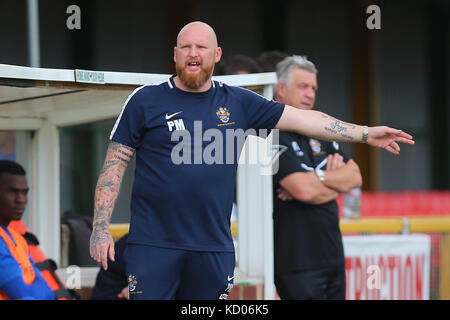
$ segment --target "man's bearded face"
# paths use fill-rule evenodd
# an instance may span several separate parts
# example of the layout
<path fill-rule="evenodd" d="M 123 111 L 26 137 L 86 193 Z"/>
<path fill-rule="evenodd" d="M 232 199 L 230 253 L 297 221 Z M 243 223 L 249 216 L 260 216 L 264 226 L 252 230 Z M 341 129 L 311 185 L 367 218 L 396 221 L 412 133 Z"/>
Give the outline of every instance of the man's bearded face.
<path fill-rule="evenodd" d="M 183 63 L 176 63 L 176 72 L 183 84 L 189 88 L 195 90 L 201 87 L 207 81 L 211 78 L 214 68 L 214 63 L 207 63 L 203 62 L 201 58 L 192 58 Z"/>

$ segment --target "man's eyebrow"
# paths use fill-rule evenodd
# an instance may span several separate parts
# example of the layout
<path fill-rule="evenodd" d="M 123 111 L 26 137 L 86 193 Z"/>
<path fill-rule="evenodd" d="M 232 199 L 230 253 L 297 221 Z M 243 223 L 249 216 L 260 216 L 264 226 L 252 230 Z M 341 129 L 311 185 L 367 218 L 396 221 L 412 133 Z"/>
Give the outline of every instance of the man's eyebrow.
<path fill-rule="evenodd" d="M 179 47 L 190 46 L 199 46 L 208 47 L 209 45 L 208 43 L 200 42 L 187 42 L 183 43 L 181 43 L 177 46 Z"/>
<path fill-rule="evenodd" d="M 319 86 L 313 85 L 315 84 L 310 84 L 306 82 L 302 82 L 304 81 L 300 82 L 300 84 L 309 86 L 317 88 Z"/>
<path fill-rule="evenodd" d="M 8 189 L 16 192 L 18 191 L 23 192 L 23 191 L 27 192 L 31 189 L 29 187 L 24 189 L 22 188 L 13 187 L 9 187 Z"/>

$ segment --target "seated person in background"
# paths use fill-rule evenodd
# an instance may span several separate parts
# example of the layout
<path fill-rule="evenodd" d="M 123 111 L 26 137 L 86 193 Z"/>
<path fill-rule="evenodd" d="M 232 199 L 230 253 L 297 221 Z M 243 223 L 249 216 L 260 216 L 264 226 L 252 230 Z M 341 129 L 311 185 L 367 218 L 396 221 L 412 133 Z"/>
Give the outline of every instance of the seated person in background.
<path fill-rule="evenodd" d="M 288 57 L 288 54 L 278 51 L 268 51 L 261 53 L 256 59 L 256 60 L 261 69 L 261 72 L 276 72 L 276 68 L 277 64 L 283 60 L 287 57 Z"/>
<path fill-rule="evenodd" d="M 255 60 L 250 57 L 239 54 L 229 56 L 221 61 L 217 66 L 217 72 L 216 70 L 217 75 L 225 75 L 244 74 L 257 73 L 262 72 L 261 69 Z"/>
<path fill-rule="evenodd" d="M 31 259 L 27 242 L 21 235 L 8 226 L 11 221 L 21 219 L 27 204 L 28 187 L 24 168 L 17 163 L 7 160 L 0 160 L 0 300 L 16 299 L 39 300 L 54 300 L 54 294 Z"/>

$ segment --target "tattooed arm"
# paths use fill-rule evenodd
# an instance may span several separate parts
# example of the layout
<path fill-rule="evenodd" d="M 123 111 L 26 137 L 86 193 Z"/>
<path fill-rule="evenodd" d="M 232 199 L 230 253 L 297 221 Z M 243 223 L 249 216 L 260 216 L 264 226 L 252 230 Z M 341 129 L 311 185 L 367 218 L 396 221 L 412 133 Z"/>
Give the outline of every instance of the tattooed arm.
<path fill-rule="evenodd" d="M 134 154 L 134 149 L 116 142 L 111 141 L 108 148 L 104 164 L 99 176 L 95 192 L 94 218 L 93 225 L 93 231 L 90 240 L 90 253 L 92 258 L 98 262 L 101 262 L 104 269 L 107 270 L 107 256 L 114 262 L 114 242 L 109 231 L 109 225 L 115 203 L 118 197 L 121 183 L 126 169 Z"/>
<path fill-rule="evenodd" d="M 296 132 L 300 134 L 330 141 L 349 142 L 362 142 L 363 134 L 363 126 L 345 122 L 339 120 L 321 112 L 313 110 L 305 110 L 299 109 L 286 105 L 283 113 L 279 121 L 276 126 L 277 129 Z M 368 130 L 367 144 L 376 147 L 383 148 L 392 153 L 397 154 L 401 151 L 397 142 L 409 144 L 415 144 L 411 136 L 403 131 L 383 126 L 369 127 Z"/>

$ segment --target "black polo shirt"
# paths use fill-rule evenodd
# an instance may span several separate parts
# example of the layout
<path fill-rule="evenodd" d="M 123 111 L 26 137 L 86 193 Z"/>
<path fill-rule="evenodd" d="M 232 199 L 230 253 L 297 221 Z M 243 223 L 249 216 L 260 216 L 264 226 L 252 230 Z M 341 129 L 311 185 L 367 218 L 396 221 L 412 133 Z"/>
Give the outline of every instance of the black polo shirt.
<path fill-rule="evenodd" d="M 274 247 L 275 273 L 279 274 L 292 272 L 305 269 L 313 269 L 334 266 L 345 263 L 341 233 L 339 226 L 338 208 L 335 200 L 321 205 L 312 205 L 295 200 L 283 201 L 278 198 L 276 190 L 281 180 L 292 173 L 313 171 L 317 168 L 326 169 L 327 159 L 328 154 L 340 153 L 343 157 L 345 162 L 349 160 L 348 156 L 341 150 L 338 143 L 319 140 L 293 133 L 280 131 L 280 147 L 279 170 L 273 179 L 274 193 Z"/>

